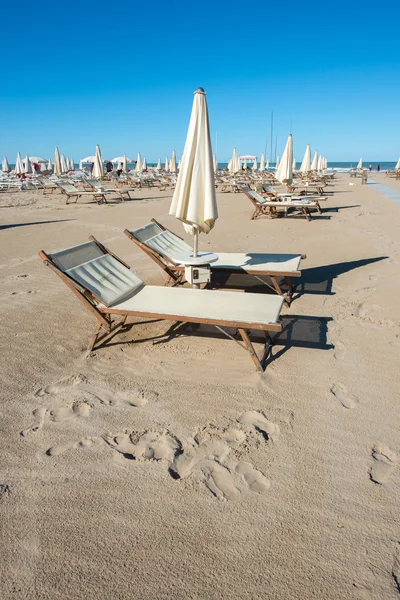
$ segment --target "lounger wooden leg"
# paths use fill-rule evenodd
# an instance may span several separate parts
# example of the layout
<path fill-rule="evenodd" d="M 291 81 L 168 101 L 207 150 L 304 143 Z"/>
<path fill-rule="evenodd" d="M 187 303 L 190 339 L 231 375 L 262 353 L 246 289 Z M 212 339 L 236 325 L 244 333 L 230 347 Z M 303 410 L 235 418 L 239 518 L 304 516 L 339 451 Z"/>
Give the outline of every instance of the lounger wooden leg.
<path fill-rule="evenodd" d="M 243 329 L 238 329 L 239 332 L 244 344 L 246 348 L 250 354 L 253 361 L 258 371 L 262 372 L 264 370 L 263 367 L 262 363 L 258 357 L 256 352 L 248 336 L 246 331 Z"/>
<path fill-rule="evenodd" d="M 103 327 L 101 323 L 98 323 L 94 334 L 90 342 L 88 347 L 88 351 L 92 351 L 94 347 L 97 340 L 99 334 L 102 328 Z"/>

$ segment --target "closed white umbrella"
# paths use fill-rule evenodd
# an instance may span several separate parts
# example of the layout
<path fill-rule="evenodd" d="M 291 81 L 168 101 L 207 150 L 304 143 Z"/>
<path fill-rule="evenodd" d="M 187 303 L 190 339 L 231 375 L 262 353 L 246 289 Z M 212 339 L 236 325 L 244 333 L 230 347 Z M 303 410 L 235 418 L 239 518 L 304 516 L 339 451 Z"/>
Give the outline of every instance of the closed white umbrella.
<path fill-rule="evenodd" d="M 54 168 L 53 167 L 51 159 L 49 159 L 47 166 L 47 170 L 50 171 Z"/>
<path fill-rule="evenodd" d="M 300 168 L 300 172 L 303 173 L 307 173 L 311 171 L 311 151 L 310 146 L 308 143 Z"/>
<path fill-rule="evenodd" d="M 277 156 L 277 158 L 275 167 L 276 171 L 279 167 L 280 163 L 280 156 Z"/>
<path fill-rule="evenodd" d="M 147 162 L 146 158 L 144 158 L 142 168 L 143 166 L 143 171 L 146 171 L 147 169 Z"/>
<path fill-rule="evenodd" d="M 361 170 L 363 167 L 363 160 L 361 157 L 358 163 L 356 168 L 359 170 Z"/>
<path fill-rule="evenodd" d="M 258 169 L 257 160 L 255 157 L 252 168 L 253 171 L 257 171 Z"/>
<path fill-rule="evenodd" d="M 70 163 L 71 169 L 69 170 L 74 171 L 75 169 L 75 164 L 73 158 L 70 159 Z"/>
<path fill-rule="evenodd" d="M 269 169 L 269 160 L 267 160 L 266 165 L 266 169 Z"/>
<path fill-rule="evenodd" d="M 311 164 L 310 170 L 312 171 L 316 171 L 318 166 L 318 152 L 316 151 L 314 155 L 313 160 Z"/>
<path fill-rule="evenodd" d="M 169 170 L 169 161 L 167 156 L 166 158 L 164 168 L 164 169 L 167 173 Z"/>
<path fill-rule="evenodd" d="M 242 166 L 243 170 L 247 170 L 247 160 L 244 160 L 242 164 Z M 240 158 L 239 160 L 239 166 L 240 164 Z M 239 169 L 240 171 L 240 168 Z"/>
<path fill-rule="evenodd" d="M 54 173 L 56 176 L 60 176 L 62 172 L 61 167 L 61 162 L 58 148 L 57 146 L 55 150 L 54 167 Z"/>
<path fill-rule="evenodd" d="M 213 163 L 214 173 L 216 173 L 218 169 L 218 163 L 217 158 L 215 153 L 213 156 Z"/>
<path fill-rule="evenodd" d="M 124 154 L 122 162 L 122 172 L 128 172 L 128 160 L 126 154 Z"/>
<path fill-rule="evenodd" d="M 18 151 L 15 168 L 14 170 L 15 174 L 23 174 L 24 172 L 24 168 L 22 162 L 21 156 L 19 152 Z"/>
<path fill-rule="evenodd" d="M 101 179 L 104 175 L 104 167 L 100 149 L 99 145 L 96 145 L 96 151 L 94 163 L 92 173 L 92 177 L 96 179 Z"/>
<path fill-rule="evenodd" d="M 265 169 L 265 160 L 264 153 L 262 153 L 260 163 L 260 169 L 259 167 L 260 172 L 263 172 Z"/>
<path fill-rule="evenodd" d="M 237 153 L 236 148 L 234 148 L 232 156 L 229 167 L 229 171 L 232 176 L 240 170 L 240 162 L 237 156 Z"/>
<path fill-rule="evenodd" d="M 161 164 L 161 160 L 159 157 L 157 164 L 157 169 L 159 172 L 162 168 Z"/>
<path fill-rule="evenodd" d="M 8 161 L 7 157 L 4 157 L 4 158 L 2 162 L 2 171 L 8 173 L 11 171 Z"/>
<path fill-rule="evenodd" d="M 63 173 L 67 172 L 68 168 L 67 169 L 66 159 L 64 155 L 62 153 L 60 162 L 61 166 L 61 172 Z"/>
<path fill-rule="evenodd" d="M 396 170 L 400 170 L 400 158 L 399 158 L 396 164 L 395 169 Z"/>
<path fill-rule="evenodd" d="M 171 173 L 176 173 L 177 169 L 176 162 L 176 154 L 175 149 L 172 154 L 172 157 L 169 165 L 169 169 Z"/>
<path fill-rule="evenodd" d="M 32 165 L 28 156 L 27 154 L 23 162 L 24 173 L 33 173 L 33 170 Z"/>
<path fill-rule="evenodd" d="M 295 171 L 296 171 L 296 160 L 294 157 L 292 165 L 292 170 Z"/>
<path fill-rule="evenodd" d="M 291 133 L 288 138 L 287 143 L 278 168 L 275 173 L 275 178 L 282 183 L 287 184 L 291 183 L 293 179 L 292 169 L 293 159 L 293 141 Z"/>
<path fill-rule="evenodd" d="M 208 233 L 213 227 L 218 216 L 213 166 L 211 142 L 206 94 L 201 87 L 195 93 L 191 116 L 185 146 L 182 158 L 182 167 L 179 173 L 170 209 L 169 214 L 182 221 L 187 231 L 192 231 L 194 238 L 194 247 L 193 256 L 197 258 L 198 246 L 198 232 Z"/>
<path fill-rule="evenodd" d="M 321 154 L 318 159 L 317 168 L 318 171 L 321 171 L 322 170 L 323 158 Z"/>
<path fill-rule="evenodd" d="M 138 152 L 135 172 L 139 174 L 143 172 L 143 165 L 141 156 L 140 152 Z"/>

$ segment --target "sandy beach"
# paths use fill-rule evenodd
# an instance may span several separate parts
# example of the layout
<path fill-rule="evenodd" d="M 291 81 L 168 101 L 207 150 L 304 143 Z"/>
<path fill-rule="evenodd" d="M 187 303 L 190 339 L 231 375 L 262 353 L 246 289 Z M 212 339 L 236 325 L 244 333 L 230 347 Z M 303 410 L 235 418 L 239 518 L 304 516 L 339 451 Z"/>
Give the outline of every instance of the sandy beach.
<path fill-rule="evenodd" d="M 180 325 L 161 320 L 131 320 L 128 327 L 90 355 L 85 351 L 97 323 L 38 256 L 38 250 L 52 251 L 82 243 L 92 234 L 126 262 L 146 283 L 163 284 L 163 272 L 122 231 L 147 224 L 153 217 L 184 237 L 182 225 L 168 215 L 172 192 L 150 188 L 135 191 L 130 202 L 111 197 L 107 205 L 82 202 L 65 206 L 65 196 L 34 191 L 0 193 L 1 395 L 1 435 L 0 498 L 2 551 L 0 556 L 1 598 L 10 599 L 106 598 L 147 600 L 164 599 L 383 600 L 400 596 L 399 460 L 400 254 L 400 208 L 369 185 L 342 173 L 329 188 L 322 215 L 310 221 L 295 217 L 251 220 L 252 206 L 243 194 L 217 192 L 219 219 L 209 235 L 200 235 L 200 249 L 230 252 L 293 252 L 307 254 L 292 305 L 283 309 L 284 332 L 276 338 L 271 359 L 264 374 L 257 373 L 250 358 L 240 347 L 211 328 Z M 374 173 L 371 178 L 400 191 L 400 182 Z M 259 281 L 249 278 L 246 291 L 269 292 Z"/>

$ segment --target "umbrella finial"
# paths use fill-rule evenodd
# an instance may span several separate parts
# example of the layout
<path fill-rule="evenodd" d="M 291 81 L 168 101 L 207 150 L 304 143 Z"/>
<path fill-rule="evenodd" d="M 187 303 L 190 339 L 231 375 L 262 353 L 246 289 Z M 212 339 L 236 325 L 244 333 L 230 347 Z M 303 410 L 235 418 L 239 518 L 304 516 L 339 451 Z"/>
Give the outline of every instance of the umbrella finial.
<path fill-rule="evenodd" d="M 195 94 L 201 94 L 205 95 L 206 94 L 203 88 L 199 87 L 194 93 Z"/>

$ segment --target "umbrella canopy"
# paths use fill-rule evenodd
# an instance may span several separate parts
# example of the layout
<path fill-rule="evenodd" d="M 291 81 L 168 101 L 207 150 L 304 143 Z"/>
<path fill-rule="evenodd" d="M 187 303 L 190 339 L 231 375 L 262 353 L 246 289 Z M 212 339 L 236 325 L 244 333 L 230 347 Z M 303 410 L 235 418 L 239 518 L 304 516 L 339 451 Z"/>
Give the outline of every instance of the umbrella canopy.
<path fill-rule="evenodd" d="M 395 169 L 396 170 L 400 170 L 400 158 L 399 158 L 396 164 Z"/>
<path fill-rule="evenodd" d="M 136 165 L 136 169 L 135 169 L 138 174 L 143 172 L 143 165 L 141 156 L 140 152 L 138 152 Z"/>
<path fill-rule="evenodd" d="M 260 162 L 260 166 L 259 168 L 260 172 L 263 172 L 265 169 L 265 160 L 264 153 L 262 153 Z"/>
<path fill-rule="evenodd" d="M 306 173 L 311 171 L 311 151 L 310 146 L 308 143 L 300 168 L 300 172 L 302 173 Z"/>
<path fill-rule="evenodd" d="M 253 171 L 257 171 L 258 169 L 257 160 L 255 157 L 252 168 Z"/>
<path fill-rule="evenodd" d="M 161 164 L 161 160 L 159 157 L 157 164 L 157 168 L 156 166 L 157 170 L 159 170 L 159 172 L 162 168 Z"/>
<path fill-rule="evenodd" d="M 48 170 L 47 165 L 47 163 L 41 163 L 40 166 L 40 171 L 44 171 L 43 172 Z"/>
<path fill-rule="evenodd" d="M 293 141 L 291 133 L 288 138 L 286 146 L 281 160 L 277 169 L 275 173 L 275 178 L 282 183 L 289 184 L 292 182 L 293 176 L 292 172 L 293 156 Z"/>
<path fill-rule="evenodd" d="M 318 152 L 316 151 L 314 155 L 313 160 L 311 164 L 310 170 L 312 171 L 316 171 L 318 166 Z"/>
<path fill-rule="evenodd" d="M 15 168 L 14 170 L 15 174 L 20 174 L 24 173 L 24 168 L 22 162 L 21 156 L 19 152 L 18 151 Z"/>
<path fill-rule="evenodd" d="M 176 154 L 175 149 L 172 154 L 172 157 L 169 165 L 169 169 L 171 173 L 176 173 L 177 169 L 176 162 Z"/>
<path fill-rule="evenodd" d="M 31 163 L 35 163 L 40 164 L 45 163 L 46 165 L 47 161 L 48 160 L 35 156 L 28 157 L 30 158 Z"/>
<path fill-rule="evenodd" d="M 143 171 L 146 171 L 147 169 L 147 162 L 146 158 L 144 158 L 143 163 Z"/>
<path fill-rule="evenodd" d="M 166 172 L 169 171 L 169 161 L 167 156 L 166 158 L 164 168 L 164 169 Z"/>
<path fill-rule="evenodd" d="M 234 148 L 231 160 L 229 166 L 228 166 L 230 174 L 232 174 L 232 175 L 236 173 L 240 170 L 240 162 L 237 156 L 237 153 L 236 148 Z"/>
<path fill-rule="evenodd" d="M 7 158 L 8 157 L 4 157 L 3 161 L 2 162 L 2 171 L 7 173 L 11 171 Z"/>
<path fill-rule="evenodd" d="M 127 157 L 125 153 L 123 156 L 120 156 L 113 158 L 110 162 L 119 164 L 124 162 L 124 158 L 125 159 L 130 163 L 134 163 L 135 161 L 131 158 Z"/>
<path fill-rule="evenodd" d="M 218 169 L 218 163 L 217 158 L 215 153 L 213 156 L 213 163 L 214 173 L 216 173 Z"/>
<path fill-rule="evenodd" d="M 33 168 L 29 158 L 27 154 L 23 162 L 23 172 L 26 173 L 31 173 L 33 172 Z"/>
<path fill-rule="evenodd" d="M 294 157 L 292 165 L 292 170 L 295 171 L 296 171 L 296 160 Z"/>
<path fill-rule="evenodd" d="M 104 176 L 104 170 L 103 161 L 99 145 L 96 145 L 96 151 L 94 163 L 92 173 L 92 177 L 97 179 L 98 178 L 99 179 Z"/>
<path fill-rule="evenodd" d="M 59 152 L 58 148 L 57 146 L 55 150 L 54 167 L 54 174 L 57 176 L 61 175 L 62 171 L 61 168 L 61 164 Z"/>
<path fill-rule="evenodd" d="M 360 170 L 363 168 L 363 160 L 361 157 L 358 163 L 356 168 Z"/>
<path fill-rule="evenodd" d="M 199 88 L 195 93 L 192 110 L 182 161 L 182 167 L 179 173 L 169 213 L 183 222 L 186 230 L 191 230 L 194 235 L 194 256 L 197 256 L 197 237 L 199 232 L 208 233 L 213 227 L 218 216 L 213 166 L 210 132 L 206 95 L 203 89 Z"/>

